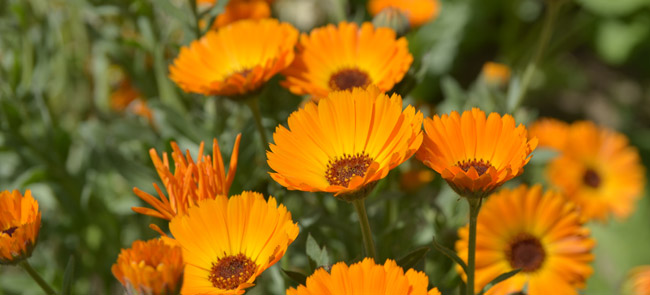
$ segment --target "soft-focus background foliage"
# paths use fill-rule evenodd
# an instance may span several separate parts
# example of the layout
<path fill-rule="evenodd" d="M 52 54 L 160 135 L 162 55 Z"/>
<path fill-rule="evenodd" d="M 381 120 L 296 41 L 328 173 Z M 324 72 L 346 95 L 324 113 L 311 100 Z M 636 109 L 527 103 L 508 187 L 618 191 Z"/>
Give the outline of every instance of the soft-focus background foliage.
<path fill-rule="evenodd" d="M 109 271 L 120 249 L 135 240 L 157 236 L 147 225 L 154 222 L 166 230 L 164 222 L 131 212 L 131 207 L 144 205 L 131 191 L 134 186 L 153 193 L 152 183 L 158 181 L 147 150 L 169 151 L 172 139 L 196 155 L 199 142 L 218 138 L 224 157 L 228 160 L 236 134 L 243 133 L 238 169 L 231 195 L 251 189 L 275 196 L 289 208 L 302 231 L 281 262 L 264 273 L 248 294 L 281 294 L 292 283 L 279 268 L 310 274 L 312 269 L 305 249 L 316 250 L 308 235 L 325 248 L 329 262 L 358 260 L 362 251 L 352 206 L 326 195 L 288 191 L 268 178 L 266 160 L 248 108 L 228 100 L 182 93 L 167 77 L 167 68 L 180 48 L 195 38 L 189 4 L 179 0 L 0 0 L 0 190 L 31 189 L 42 209 L 43 227 L 31 262 L 58 290 L 69 258 L 74 256 L 75 270 L 74 290 L 78 294 L 121 294 L 121 287 Z M 550 116 L 566 120 L 589 119 L 623 132 L 639 150 L 647 168 L 650 164 L 650 0 L 577 0 L 564 4 L 546 55 L 531 84 L 531 91 L 515 118 L 525 124 L 539 116 Z M 419 69 L 410 75 L 419 81 L 405 101 L 417 105 L 427 115 L 479 105 L 488 110 L 503 111 L 503 94 L 490 92 L 479 78 L 482 63 L 493 60 L 508 64 L 518 77 L 530 58 L 539 35 L 546 4 L 541 0 L 443 0 L 439 18 L 406 36 Z M 413 159 L 391 172 L 368 201 L 369 215 L 380 258 L 399 258 L 420 247 L 430 247 L 433 236 L 451 248 L 456 237 L 456 229 L 466 222 L 466 207 L 440 179 L 411 190 L 403 189 L 402 174 L 411 169 L 424 169 Z M 590 278 L 585 294 L 616 294 L 626 271 L 634 265 L 650 264 L 650 201 L 646 196 L 639 202 L 635 214 L 626 220 L 590 225 L 597 240 L 595 274 Z M 363 0 L 277 0 L 273 7 L 273 15 L 304 30 L 344 18 L 355 21 L 370 20 Z M 272 132 L 303 100 L 277 85 L 278 76 L 264 89 L 261 103 L 265 126 Z M 110 96 L 126 76 L 152 109 L 152 122 L 129 111 L 118 112 L 111 109 Z M 449 260 L 432 249 L 418 266 L 446 294 L 460 282 Z M 0 294 L 39 294 L 37 287 L 20 268 L 4 266 L 0 267 Z M 538 151 L 520 181 L 542 181 L 541 169 L 550 156 Z M 409 88 L 402 83 L 396 90 Z"/>

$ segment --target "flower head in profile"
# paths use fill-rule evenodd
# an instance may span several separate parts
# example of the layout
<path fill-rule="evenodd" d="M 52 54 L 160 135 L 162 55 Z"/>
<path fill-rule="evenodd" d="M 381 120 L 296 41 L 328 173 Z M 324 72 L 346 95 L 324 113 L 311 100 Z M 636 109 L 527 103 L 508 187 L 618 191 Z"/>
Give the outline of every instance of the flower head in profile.
<path fill-rule="evenodd" d="M 519 294 L 527 285 L 528 295 L 559 294 L 579 294 L 576 288 L 584 288 L 586 280 L 593 271 L 589 263 L 593 260 L 592 250 L 595 244 L 594 240 L 589 237 L 589 231 L 582 223 L 574 204 L 558 193 L 551 191 L 543 192 L 541 186 L 528 187 L 524 185 L 512 190 L 503 189 L 489 197 L 478 215 L 476 246 L 476 293 L 499 275 L 517 269 L 521 269 L 518 274 L 490 288 L 486 294 Z M 467 261 L 469 226 L 459 229 L 460 240 L 456 244 L 456 251 L 463 260 Z"/>
<path fill-rule="evenodd" d="M 466 111 L 461 115 L 455 111 L 450 114 L 425 119 L 424 126 L 425 134 L 423 143 L 416 156 L 425 164 L 440 174 L 459 195 L 467 197 L 485 197 L 505 182 L 523 173 L 523 167 L 530 159 L 530 155 L 537 145 L 537 139 L 528 140 L 526 128 L 522 125 L 516 126 L 513 116 L 507 115 L 502 116 L 496 113 L 492 113 L 488 116 L 478 108 L 474 108 L 470 111 Z"/>
<path fill-rule="evenodd" d="M 401 81 L 411 65 L 413 58 L 408 49 L 407 39 L 403 38 L 396 39 L 396 35 L 394 31 L 388 28 L 376 28 L 369 22 L 363 23 L 360 28 L 356 23 L 340 22 L 338 26 L 330 25 L 312 30 L 309 35 L 303 34 L 298 45 L 297 56 L 293 63 L 283 73 L 287 78 L 281 84 L 292 92 L 299 95 L 309 94 L 318 99 L 326 97 L 330 91 L 350 90 L 356 87 L 366 88 L 370 85 L 374 84 L 383 92 L 390 90 L 397 83 Z"/>
<path fill-rule="evenodd" d="M 432 20 L 437 17 L 440 11 L 440 3 L 436 0 L 368 0 L 368 11 L 374 16 L 386 9 L 399 9 L 409 20 L 409 22 L 412 27 L 418 27 Z"/>
<path fill-rule="evenodd" d="M 221 195 L 213 199 L 201 201 L 198 205 L 189 209 L 187 214 L 175 217 L 170 223 L 170 230 L 177 242 L 181 245 L 186 266 L 182 294 L 243 294 L 246 288 L 253 286 L 256 278 L 265 270 L 277 262 L 284 254 L 287 248 L 296 238 L 299 230 L 297 224 L 292 221 L 290 212 L 282 205 L 278 205 L 274 197 L 270 197 L 267 202 L 261 194 L 253 192 L 243 192 L 242 194 L 229 197 Z"/>
<path fill-rule="evenodd" d="M 562 151 L 567 143 L 568 133 L 570 124 L 553 118 L 541 118 L 534 122 L 529 129 L 529 138 L 537 137 L 538 141 L 538 147 L 554 149 L 558 151 Z"/>
<path fill-rule="evenodd" d="M 277 127 L 273 136 L 274 142 L 267 153 L 268 164 L 275 172 L 270 175 L 276 181 L 291 190 L 330 192 L 350 202 L 358 197 L 357 193 L 372 187 L 373 183 L 385 177 L 389 171 L 405 161 L 415 153 L 422 142 L 421 124 L 423 116 L 410 105 L 403 109 L 401 96 L 394 94 L 391 98 L 381 92 L 377 87 L 372 86 L 367 89 L 356 88 L 351 91 L 335 91 L 318 103 L 311 102 L 288 117 L 288 129 L 281 125 Z"/>
<path fill-rule="evenodd" d="M 624 284 L 623 285 L 623 295 L 646 295 L 650 294 L 650 265 L 645 265 L 636 267 L 630 271 Z"/>
<path fill-rule="evenodd" d="M 224 12 L 218 15 L 213 27 L 214 28 L 220 28 L 240 20 L 249 19 L 253 19 L 255 20 L 267 18 L 271 17 L 271 9 L 268 0 L 230 0 L 226 6 Z"/>
<path fill-rule="evenodd" d="M 180 294 L 183 278 L 183 273 L 184 265 L 180 247 L 167 244 L 159 239 L 154 239 L 147 241 L 135 241 L 129 249 L 122 249 L 115 264 L 111 268 L 113 274 L 126 289 L 128 295 L 147 295 L 160 294 L 171 295 Z"/>
<path fill-rule="evenodd" d="M 223 161 L 217 140 L 213 140 L 213 155 L 203 155 L 205 143 L 201 142 L 197 159 L 195 162 L 189 152 L 183 153 L 175 142 L 171 143 L 173 149 L 172 156 L 174 168 L 173 173 L 166 153 L 162 153 L 162 160 L 154 149 L 150 149 L 150 155 L 155 167 L 168 195 L 164 194 L 158 185 L 154 183 L 154 187 L 158 194 L 159 199 L 135 187 L 133 192 L 143 200 L 150 204 L 153 208 L 134 207 L 133 210 L 138 213 L 169 220 L 179 214 L 185 214 L 189 208 L 204 199 L 213 199 L 218 195 L 228 195 L 229 189 L 234 179 L 237 166 L 238 153 L 241 133 L 236 138 L 230 160 L 228 173 L 226 173 Z"/>
<path fill-rule="evenodd" d="M 287 290 L 286 295 L 310 295 L 321 294 L 354 295 L 368 294 L 377 295 L 440 295 L 440 292 L 435 288 L 427 290 L 429 283 L 428 277 L 424 273 L 410 269 L 406 272 L 392 260 L 388 259 L 384 265 L 376 264 L 372 258 L 366 258 L 362 261 L 348 266 L 344 262 L 340 262 L 333 265 L 330 272 L 320 268 L 308 277 L 305 285 L 300 285 L 296 288 L 291 288 Z"/>
<path fill-rule="evenodd" d="M 624 218 L 630 215 L 634 208 L 635 201 L 641 197 L 645 181 L 644 170 L 637 149 L 628 144 L 628 140 L 624 135 L 608 129 L 599 127 L 588 120 L 571 124 L 566 137 L 566 144 L 560 155 L 548 164 L 547 173 L 550 182 L 576 203 L 585 218 L 606 221 L 611 213 L 618 218 Z"/>
<path fill-rule="evenodd" d="M 241 20 L 224 27 L 216 31 L 210 31 L 200 39 L 191 43 L 189 47 L 183 47 L 174 62 L 170 67 L 170 78 L 185 91 L 207 95 L 223 95 L 234 99 L 250 94 L 258 89 L 267 81 L 277 73 L 288 66 L 294 60 L 294 47 L 298 37 L 298 31 L 287 23 L 281 23 L 274 19 L 264 19 L 260 20 Z"/>
<path fill-rule="evenodd" d="M 4 191 L 0 192 L 0 264 L 15 264 L 30 257 L 35 246 L 37 238 L 39 233 L 41 221 L 41 215 L 38 204 L 33 198 L 30 190 L 26 190 L 24 196 L 17 190 L 11 191 Z"/>

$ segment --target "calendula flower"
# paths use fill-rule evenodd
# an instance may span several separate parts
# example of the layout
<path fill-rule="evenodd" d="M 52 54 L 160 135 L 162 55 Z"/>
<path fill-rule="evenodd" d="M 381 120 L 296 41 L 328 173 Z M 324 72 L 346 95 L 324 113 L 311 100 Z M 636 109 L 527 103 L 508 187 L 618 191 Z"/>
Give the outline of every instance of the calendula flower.
<path fill-rule="evenodd" d="M 296 58 L 289 68 L 282 72 L 287 77 L 281 84 L 297 95 L 309 94 L 318 99 L 326 97 L 330 91 L 347 90 L 357 87 L 365 88 L 374 83 L 383 92 L 390 90 L 397 82 L 401 81 L 414 59 L 408 50 L 408 45 L 405 38 L 396 39 L 396 35 L 394 31 L 388 28 L 376 28 L 369 22 L 363 23 L 360 29 L 356 23 L 340 22 L 338 26 L 330 25 L 312 30 L 309 35 L 305 34 L 301 36 Z"/>
<path fill-rule="evenodd" d="M 268 1 L 264 0 L 230 0 L 226 6 L 224 12 L 217 17 L 215 24 L 216 28 L 223 27 L 237 21 L 247 19 L 254 19 L 254 20 L 267 18 L 271 16 L 271 9 Z"/>
<path fill-rule="evenodd" d="M 162 160 L 154 149 L 150 149 L 150 155 L 156 169 L 167 192 L 167 198 L 157 184 L 153 184 L 159 196 L 159 199 L 135 187 L 133 192 L 143 200 L 151 205 L 154 209 L 139 207 L 131 208 L 138 213 L 169 220 L 179 214 L 185 214 L 189 208 L 204 199 L 212 199 L 219 195 L 227 196 L 236 172 L 239 146 L 241 133 L 236 138 L 230 160 L 228 173 L 226 173 L 223 161 L 217 140 L 213 139 L 213 155 L 203 155 L 205 143 L 201 142 L 197 159 L 195 163 L 188 150 L 185 156 L 175 142 L 170 143 L 173 149 L 172 156 L 174 167 L 173 173 L 166 153 L 162 153 Z"/>
<path fill-rule="evenodd" d="M 483 66 L 482 72 L 482 76 L 485 81 L 489 84 L 500 86 L 506 85 L 510 79 L 511 71 L 507 65 L 493 62 L 486 62 Z"/>
<path fill-rule="evenodd" d="M 310 102 L 303 108 L 291 114 L 288 120 L 288 129 L 281 125 L 277 127 L 273 136 L 275 144 L 270 144 L 270 149 L 267 153 L 269 165 L 275 172 L 270 175 L 276 181 L 291 190 L 330 192 L 346 200 L 356 199 L 356 193 L 386 176 L 390 170 L 402 163 L 414 154 L 422 142 L 421 126 L 423 115 L 409 104 L 403 111 L 401 96 L 394 94 L 390 98 L 373 85 L 366 89 L 356 88 L 351 91 L 335 91 L 318 103 Z"/>
<path fill-rule="evenodd" d="M 543 192 L 541 186 L 537 185 L 529 188 L 523 185 L 513 190 L 503 189 L 489 197 L 478 215 L 476 246 L 476 282 L 475 293 L 479 291 L 500 274 L 517 269 L 521 270 L 518 274 L 490 288 L 486 294 L 517 294 L 527 286 L 526 294 L 533 295 L 556 294 L 578 294 L 577 288 L 584 288 L 586 280 L 593 271 L 589 264 L 593 259 L 592 249 L 595 243 L 589 236 L 589 230 L 581 224 L 580 217 L 574 205 L 559 193 L 551 191 Z M 459 230 L 460 239 L 456 244 L 457 254 L 467 262 L 467 253 L 469 230 L 467 225 Z"/>
<path fill-rule="evenodd" d="M 630 271 L 626 280 L 623 286 L 623 294 L 628 295 L 650 295 L 650 266 L 646 265 L 642 266 L 638 266 Z"/>
<path fill-rule="evenodd" d="M 427 291 L 429 283 L 428 277 L 424 273 L 410 269 L 406 272 L 392 260 L 388 259 L 384 265 L 376 264 L 372 258 L 366 258 L 361 262 L 356 263 L 349 266 L 342 262 L 334 264 L 329 272 L 322 268 L 320 268 L 307 278 L 306 285 L 300 285 L 296 288 L 291 288 L 287 290 L 286 295 L 314 295 L 318 294 L 355 295 L 441 295 L 435 287 Z"/>
<path fill-rule="evenodd" d="M 152 122 L 153 116 L 151 109 L 147 105 L 146 101 L 142 99 L 141 93 L 133 86 L 128 78 L 123 78 L 119 83 L 119 85 L 111 92 L 110 99 L 110 105 L 113 110 L 120 112 L 127 111 L 145 118 L 150 122 Z"/>
<path fill-rule="evenodd" d="M 628 144 L 628 140 L 624 135 L 608 129 L 600 128 L 590 121 L 575 122 L 569 127 L 565 146 L 560 155 L 548 164 L 547 174 L 551 184 L 558 188 L 577 204 L 585 218 L 606 221 L 611 213 L 620 219 L 629 216 L 634 208 L 635 201 L 641 197 L 645 181 L 644 170 L 637 150 Z"/>
<path fill-rule="evenodd" d="M 179 294 L 182 286 L 183 274 L 184 265 L 180 247 L 167 244 L 159 239 L 155 239 L 147 241 L 134 241 L 130 249 L 122 249 L 115 264 L 111 268 L 113 274 L 127 290 L 127 294 L 132 295 L 157 295 L 168 294 L 170 295 Z"/>
<path fill-rule="evenodd" d="M 566 144 L 568 135 L 569 125 L 568 123 L 552 118 L 541 118 L 532 124 L 529 129 L 529 138 L 537 137 L 538 141 L 538 146 L 541 147 L 554 149 L 559 151 L 563 150 Z"/>
<path fill-rule="evenodd" d="M 0 264 L 16 264 L 25 259 L 30 257 L 35 246 L 40 229 L 41 215 L 38 204 L 33 198 L 30 190 L 26 190 L 24 196 L 17 190 L 11 191 L 0 191 Z"/>
<path fill-rule="evenodd" d="M 522 125 L 516 126 L 513 117 L 507 114 L 503 116 L 492 112 L 486 119 L 486 114 L 476 107 L 471 110 L 463 112 L 462 116 L 457 112 L 453 112 L 449 115 L 435 116 L 424 120 L 424 129 L 426 134 L 422 145 L 416 156 L 426 165 L 440 174 L 459 195 L 467 197 L 485 197 L 505 182 L 523 173 L 523 166 L 529 162 L 531 152 L 536 148 L 537 139 L 528 140 L 526 127 Z"/>
<path fill-rule="evenodd" d="M 421 169 L 417 168 L 416 169 L 412 169 L 401 174 L 400 181 L 400 187 L 405 191 L 409 192 L 413 192 L 419 189 L 428 183 L 429 183 L 435 178 L 435 174 L 429 169 L 425 168 Z"/>
<path fill-rule="evenodd" d="M 198 206 L 190 208 L 187 214 L 175 217 L 169 224 L 171 233 L 181 246 L 186 264 L 182 294 L 243 294 L 246 288 L 253 286 L 256 278 L 265 270 L 277 262 L 284 254 L 287 248 L 295 239 L 299 230 L 297 224 L 292 221 L 290 212 L 282 205 L 278 206 L 276 201 L 272 196 L 266 202 L 261 194 L 253 192 L 245 192 L 229 198 L 221 195 L 213 199 L 201 201 Z"/>
<path fill-rule="evenodd" d="M 274 19 L 263 19 L 261 20 L 241 20 L 215 31 L 208 32 L 200 39 L 191 43 L 190 47 L 183 47 L 174 62 L 170 67 L 170 78 L 180 86 L 184 91 L 208 95 L 220 95 L 234 98 L 250 94 L 258 89 L 268 80 L 291 63 L 294 57 L 294 47 L 298 37 L 298 31 L 287 23 L 281 23 Z"/>
<path fill-rule="evenodd" d="M 432 20 L 438 16 L 440 9 L 440 5 L 438 0 L 368 0 L 368 9 L 372 16 L 379 14 L 382 10 L 389 9 L 398 9 L 407 16 L 412 27 L 418 27 Z"/>

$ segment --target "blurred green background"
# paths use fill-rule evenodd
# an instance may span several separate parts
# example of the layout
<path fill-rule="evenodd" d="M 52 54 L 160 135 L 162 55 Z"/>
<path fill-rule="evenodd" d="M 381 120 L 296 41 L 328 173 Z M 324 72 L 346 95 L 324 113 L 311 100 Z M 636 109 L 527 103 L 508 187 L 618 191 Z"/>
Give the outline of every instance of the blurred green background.
<path fill-rule="evenodd" d="M 186 1 L 174 0 L 96 1 L 74 0 L 0 0 L 0 190 L 31 189 L 41 208 L 43 219 L 39 242 L 30 261 L 43 276 L 59 290 L 69 258 L 74 257 L 74 290 L 76 294 L 121 294 L 122 287 L 109 271 L 121 248 L 128 247 L 135 239 L 149 239 L 158 235 L 147 227 L 150 222 L 168 229 L 163 221 L 133 213 L 130 207 L 145 205 L 132 192 L 133 186 L 153 193 L 152 182 L 159 182 L 147 150 L 169 151 L 172 139 L 195 156 L 200 142 L 218 138 L 225 159 L 229 159 L 236 133 L 243 133 L 237 173 L 231 194 L 251 189 L 275 196 L 289 208 L 302 231 L 281 262 L 265 272 L 247 294 L 283 294 L 287 287 L 294 284 L 279 268 L 309 274 L 315 264 L 358 260 L 362 251 L 353 207 L 328 195 L 288 191 L 268 178 L 264 156 L 249 109 L 229 100 L 183 93 L 168 77 L 167 68 L 182 47 L 195 39 L 192 14 Z M 550 116 L 566 120 L 588 119 L 625 133 L 640 152 L 646 168 L 650 162 L 650 0 L 567 0 L 560 10 L 550 44 L 532 80 L 527 98 L 514 115 L 519 122 L 528 123 L 540 116 Z M 543 0 L 442 0 L 438 19 L 406 35 L 415 61 L 409 76 L 413 89 L 404 81 L 395 90 L 407 95 L 406 102 L 416 105 L 427 115 L 480 104 L 484 109 L 504 112 L 505 91 L 489 90 L 479 77 L 482 65 L 489 60 L 508 64 L 518 78 L 534 52 L 548 5 Z M 380 257 L 398 259 L 415 249 L 431 246 L 432 237 L 451 247 L 456 237 L 456 229 L 466 222 L 466 207 L 439 178 L 416 189 L 404 189 L 400 176 L 409 170 L 425 168 L 411 160 L 389 174 L 368 201 L 369 215 Z M 590 226 L 597 241 L 595 271 L 583 294 L 617 294 L 626 273 L 634 265 L 650 264 L 650 202 L 646 195 L 638 204 L 633 217 Z M 344 18 L 354 21 L 370 20 L 364 1 L 320 0 L 277 0 L 273 5 L 273 16 L 293 23 L 303 31 Z M 265 126 L 270 133 L 279 124 L 286 124 L 287 117 L 303 101 L 278 85 L 278 76 L 263 89 L 261 103 Z M 432 249 L 416 267 L 426 272 L 431 282 L 446 294 L 457 294 L 459 280 L 450 260 Z M 152 111 L 152 121 L 131 112 L 111 109 L 111 96 L 126 79 L 136 89 Z M 0 266 L 0 294 L 39 294 L 40 290 L 20 268 Z M 548 157 L 537 155 L 519 181 L 537 182 Z M 310 262 L 307 251 L 321 255 Z"/>

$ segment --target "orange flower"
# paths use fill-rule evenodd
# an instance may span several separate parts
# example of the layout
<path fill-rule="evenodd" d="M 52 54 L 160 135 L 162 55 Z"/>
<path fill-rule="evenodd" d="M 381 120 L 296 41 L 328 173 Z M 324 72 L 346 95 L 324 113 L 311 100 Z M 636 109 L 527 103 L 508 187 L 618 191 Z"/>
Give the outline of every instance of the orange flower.
<path fill-rule="evenodd" d="M 578 294 L 575 288 L 584 288 L 586 280 L 594 270 L 589 264 L 593 259 L 592 250 L 596 242 L 589 237 L 589 230 L 583 226 L 575 206 L 560 194 L 552 191 L 543 192 L 540 185 L 529 187 L 522 185 L 513 190 L 503 189 L 489 197 L 478 215 L 476 246 L 476 278 L 475 293 L 479 291 L 500 274 L 517 269 L 522 269 L 518 274 L 490 288 L 486 294 L 491 295 L 517 294 L 527 288 L 526 294 L 533 295 L 560 294 Z M 460 239 L 456 243 L 456 250 L 460 258 L 467 262 L 469 227 L 465 226 L 458 231 Z M 466 278 L 460 267 L 457 268 L 465 280 Z"/>
<path fill-rule="evenodd" d="M 228 96 L 232 98 L 249 94 L 258 89 L 268 80 L 291 63 L 294 57 L 294 47 L 298 37 L 298 31 L 287 23 L 280 23 L 274 19 L 265 19 L 261 20 L 241 20 L 218 30 L 209 32 L 199 40 L 192 42 L 190 46 L 181 48 L 181 52 L 170 67 L 170 78 L 175 82 L 185 91 L 208 95 L 219 95 Z"/>
<path fill-rule="evenodd" d="M 129 79 L 125 78 L 120 81 L 120 82 L 118 87 L 110 94 L 110 104 L 112 109 L 119 112 L 127 110 L 146 119 L 151 122 L 153 118 L 152 112 L 147 105 L 146 101 L 142 100 L 140 92 L 132 85 Z"/>
<path fill-rule="evenodd" d="M 650 266 L 645 265 L 643 266 L 639 266 L 631 270 L 625 283 L 623 286 L 623 294 L 628 295 L 650 295 Z"/>
<path fill-rule="evenodd" d="M 486 82 L 489 84 L 500 86 L 506 85 L 510 81 L 511 70 L 507 65 L 493 62 L 486 62 L 483 67 L 482 71 L 482 75 Z"/>
<path fill-rule="evenodd" d="M 420 26 L 430 21 L 438 16 L 440 9 L 440 5 L 438 0 L 369 0 L 368 4 L 368 8 L 371 14 L 374 16 L 378 14 L 385 9 L 397 8 L 408 17 L 411 26 L 416 27 Z"/>
<path fill-rule="evenodd" d="M 435 174 L 430 169 L 424 168 L 422 169 L 413 169 L 405 172 L 401 174 L 400 181 L 400 187 L 405 191 L 410 192 L 414 192 L 433 180 L 435 178 Z"/>
<path fill-rule="evenodd" d="M 239 20 L 250 19 L 262 19 L 270 17 L 271 11 L 269 4 L 266 0 L 231 0 L 227 4 L 223 13 L 218 16 L 213 28 L 223 27 Z"/>
<path fill-rule="evenodd" d="M 422 141 L 421 125 L 423 115 L 410 106 L 403 110 L 401 96 L 394 94 L 390 98 L 373 85 L 365 90 L 356 88 L 351 91 L 335 91 L 317 104 L 312 102 L 290 115 L 288 122 L 289 130 L 283 126 L 278 126 L 273 136 L 275 143 L 270 145 L 271 151 L 267 152 L 268 164 L 275 172 L 270 175 L 276 181 L 291 190 L 330 192 L 346 200 L 353 200 L 359 197 L 356 193 L 371 186 L 377 181 L 385 177 L 389 171 L 405 161 L 415 153 Z"/>
<path fill-rule="evenodd" d="M 236 138 L 230 161 L 228 174 L 226 174 L 223 161 L 217 140 L 213 139 L 213 156 L 203 155 L 204 143 L 201 141 L 197 163 L 193 160 L 188 151 L 186 158 L 175 142 L 171 143 L 173 149 L 172 158 L 175 163 L 175 170 L 172 174 L 166 152 L 162 154 L 162 161 L 154 149 L 150 149 L 150 156 L 168 194 L 168 199 L 155 182 L 154 187 L 161 199 L 159 199 L 135 187 L 134 190 L 135 194 L 155 208 L 132 207 L 134 211 L 138 213 L 169 220 L 179 214 L 185 214 L 189 208 L 193 206 L 199 201 L 205 199 L 214 199 L 218 194 L 227 196 L 236 172 L 239 146 L 241 133 Z"/>
<path fill-rule="evenodd" d="M 537 137 L 539 141 L 539 147 L 551 148 L 560 151 L 564 149 L 567 141 L 569 126 L 566 122 L 551 118 L 542 118 L 534 122 L 529 129 L 529 138 Z"/>
<path fill-rule="evenodd" d="M 127 294 L 131 295 L 146 294 L 179 294 L 182 285 L 184 265 L 180 247 L 166 244 L 161 239 L 155 239 L 147 241 L 134 241 L 130 249 L 122 249 L 115 264 L 111 268 L 113 274 L 127 290 Z"/>
<path fill-rule="evenodd" d="M 35 246 L 40 229 L 41 215 L 38 204 L 33 198 L 30 190 L 26 190 L 24 196 L 17 190 L 11 191 L 0 191 L 0 264 L 15 264 L 25 259 L 30 257 Z"/>
<path fill-rule="evenodd" d="M 484 112 L 477 108 L 463 112 L 462 116 L 457 112 L 453 112 L 449 115 L 435 116 L 431 118 L 426 118 L 424 124 L 425 134 L 423 143 L 416 156 L 426 165 L 440 174 L 459 195 L 467 197 L 485 197 L 505 182 L 523 173 L 523 167 L 530 159 L 530 155 L 537 145 L 537 139 L 527 140 L 527 129 L 522 125 L 516 126 L 513 117 L 507 114 L 502 117 L 496 113 L 491 113 L 487 118 Z"/>
<path fill-rule="evenodd" d="M 628 217 L 634 209 L 635 201 L 641 197 L 645 181 L 644 170 L 637 150 L 633 147 L 629 146 L 627 138 L 623 135 L 614 131 L 598 127 L 592 122 L 585 121 L 573 123 L 568 129 L 566 143 L 561 155 L 553 160 L 547 168 L 547 174 L 551 184 L 557 187 L 578 205 L 585 218 L 606 221 L 611 213 L 620 218 Z"/>
<path fill-rule="evenodd" d="M 365 258 L 363 261 L 347 266 L 344 262 L 340 262 L 333 265 L 330 272 L 320 268 L 307 278 L 306 285 L 300 285 L 296 288 L 291 288 L 287 290 L 286 295 L 314 295 L 318 294 L 353 295 L 392 295 L 396 294 L 403 295 L 440 295 L 440 293 L 435 287 L 427 291 L 429 283 L 428 277 L 424 273 L 410 269 L 405 273 L 403 269 L 397 265 L 395 261 L 388 259 L 384 265 L 376 264 L 372 258 Z"/>
<path fill-rule="evenodd" d="M 201 201 L 198 205 L 189 209 L 187 214 L 175 217 L 170 223 L 170 231 L 181 246 L 186 264 L 182 294 L 243 294 L 246 288 L 253 286 L 256 278 L 264 271 L 282 258 L 287 248 L 297 237 L 299 230 L 297 224 L 292 221 L 290 212 L 282 205 L 278 205 L 274 197 L 270 197 L 267 202 L 261 194 L 253 192 L 244 192 L 240 195 L 236 195 L 229 198 L 221 195 L 213 199 Z"/>
<path fill-rule="evenodd" d="M 401 81 L 414 59 L 408 50 L 408 45 L 405 38 L 396 39 L 396 35 L 393 30 L 386 28 L 374 28 L 370 22 L 364 22 L 360 29 L 356 23 L 341 22 L 337 27 L 331 24 L 321 28 L 314 29 L 309 35 L 303 34 L 298 45 L 296 60 L 282 73 L 287 77 L 281 84 L 297 95 L 309 94 L 318 99 L 326 97 L 329 92 L 339 90 L 350 90 L 355 87 L 365 88 L 372 84 L 377 85 L 382 92 L 390 91 L 397 82 Z"/>

